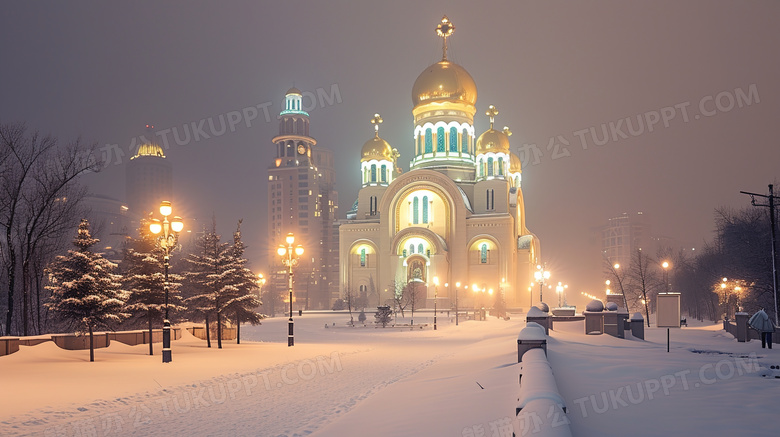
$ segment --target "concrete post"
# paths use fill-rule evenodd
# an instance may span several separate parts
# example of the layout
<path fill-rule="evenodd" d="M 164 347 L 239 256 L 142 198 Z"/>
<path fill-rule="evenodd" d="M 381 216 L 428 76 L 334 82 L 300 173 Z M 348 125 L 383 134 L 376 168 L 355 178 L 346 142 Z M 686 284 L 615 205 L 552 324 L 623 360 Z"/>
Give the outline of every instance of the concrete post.
<path fill-rule="evenodd" d="M 631 317 L 630 321 L 631 329 L 631 333 L 633 337 L 644 340 L 644 320 L 642 314 L 638 312 Z"/>
<path fill-rule="evenodd" d="M 737 312 L 735 315 L 736 324 L 737 342 L 744 342 L 749 341 L 748 328 L 748 320 L 749 316 L 748 313 L 742 312 Z"/>

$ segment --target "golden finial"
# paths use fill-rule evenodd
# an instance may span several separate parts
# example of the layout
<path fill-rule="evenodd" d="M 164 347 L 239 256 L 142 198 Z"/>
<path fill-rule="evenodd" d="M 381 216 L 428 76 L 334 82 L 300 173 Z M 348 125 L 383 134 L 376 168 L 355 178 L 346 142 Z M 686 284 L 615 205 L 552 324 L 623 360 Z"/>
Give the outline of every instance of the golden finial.
<path fill-rule="evenodd" d="M 377 136 L 378 138 L 378 133 L 379 125 L 384 121 L 381 117 L 377 112 L 371 120 L 371 123 L 374 125 L 376 138 Z"/>
<path fill-rule="evenodd" d="M 486 115 L 489 116 L 490 122 L 490 129 L 493 129 L 494 119 L 496 115 L 498 115 L 499 111 L 497 109 L 494 105 L 490 105 L 487 111 L 486 110 Z"/>
<path fill-rule="evenodd" d="M 443 60 L 447 60 L 447 38 L 455 31 L 455 27 L 449 20 L 445 14 L 442 19 L 440 24 L 437 25 L 436 31 L 437 35 L 443 38 Z"/>
<path fill-rule="evenodd" d="M 512 133 L 509 127 L 508 126 L 504 126 L 503 131 L 504 134 L 508 137 L 512 135 Z"/>

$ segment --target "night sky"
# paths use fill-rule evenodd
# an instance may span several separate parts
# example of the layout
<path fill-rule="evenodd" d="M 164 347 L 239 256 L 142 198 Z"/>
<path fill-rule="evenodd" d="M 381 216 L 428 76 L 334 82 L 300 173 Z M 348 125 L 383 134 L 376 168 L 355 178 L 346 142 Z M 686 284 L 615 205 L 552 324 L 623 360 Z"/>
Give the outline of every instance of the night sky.
<path fill-rule="evenodd" d="M 241 217 L 251 265 L 260 271 L 266 242 L 266 170 L 274 157 L 273 138 L 284 92 L 293 85 L 305 92 L 332 94 L 336 89 L 341 100 L 315 102 L 311 111 L 311 133 L 319 145 L 336 151 L 341 218 L 358 195 L 360 146 L 374 134 L 369 120 L 376 111 L 385 119 L 379 134 L 401 151 L 400 166 L 408 170 L 412 147 L 411 87 L 420 71 L 441 58 L 441 42 L 433 30 L 445 13 L 457 28 L 450 42 L 450 58 L 468 70 L 478 85 L 477 133 L 489 127 L 484 112 L 491 103 L 500 109 L 495 124 L 512 128 L 512 149 L 522 157 L 527 150 L 522 183 L 529 229 L 541 238 L 543 256 L 553 273 L 552 280 L 568 282 L 571 290 L 594 292 L 602 288 L 600 258 L 590 229 L 623 212 L 643 211 L 652 222 L 652 234 L 673 238 L 686 247 L 700 247 L 712 237 L 715 207 L 747 207 L 750 199 L 738 191 L 764 192 L 777 179 L 780 151 L 776 127 L 780 121 L 779 1 L 681 1 L 344 2 L 37 2 L 5 1 L 0 16 L 0 122 L 20 121 L 65 140 L 80 136 L 106 150 L 122 150 L 102 172 L 84 178 L 94 193 L 124 199 L 124 167 L 130 147 L 152 122 L 156 131 L 177 128 L 180 139 L 187 124 L 191 139 L 179 146 L 170 131 L 167 154 L 174 167 L 174 207 L 179 215 L 207 220 L 215 214 L 220 232 L 227 238 Z M 240 111 L 241 122 L 221 135 L 212 136 L 209 117 L 218 129 L 231 111 Z M 243 108 L 259 108 L 257 117 L 247 126 Z M 194 138 L 191 127 L 202 122 L 208 138 Z M 595 144 L 603 138 L 602 125 L 609 136 L 604 145 Z"/>

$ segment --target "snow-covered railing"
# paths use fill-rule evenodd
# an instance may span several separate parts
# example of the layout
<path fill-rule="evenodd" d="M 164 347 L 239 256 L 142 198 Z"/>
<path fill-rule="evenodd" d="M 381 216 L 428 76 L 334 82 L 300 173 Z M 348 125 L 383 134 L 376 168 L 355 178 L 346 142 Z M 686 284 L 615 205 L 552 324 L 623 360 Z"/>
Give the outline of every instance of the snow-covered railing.
<path fill-rule="evenodd" d="M 536 348 L 528 350 L 524 353 L 520 369 L 520 393 L 516 407 L 515 436 L 532 435 L 540 437 L 555 436 L 568 437 L 572 435 L 569 425 L 569 420 L 565 417 L 566 409 L 565 401 L 560 394 L 551 368 L 544 350 Z"/>

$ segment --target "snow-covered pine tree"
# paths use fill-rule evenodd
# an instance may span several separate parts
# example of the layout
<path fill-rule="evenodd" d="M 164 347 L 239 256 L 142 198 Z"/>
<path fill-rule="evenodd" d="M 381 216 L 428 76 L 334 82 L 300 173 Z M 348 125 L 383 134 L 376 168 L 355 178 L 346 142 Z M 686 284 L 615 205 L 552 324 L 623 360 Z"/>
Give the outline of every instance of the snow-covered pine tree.
<path fill-rule="evenodd" d="M 265 317 L 255 311 L 262 303 L 254 291 L 259 288 L 257 276 L 246 266 L 247 260 L 243 257 L 246 247 L 241 238 L 241 226 L 242 220 L 239 220 L 233 236 L 234 241 L 228 252 L 228 263 L 225 267 L 226 271 L 224 278 L 224 284 L 233 286 L 226 289 L 226 301 L 223 312 L 227 318 L 236 324 L 237 334 L 237 344 L 240 344 L 240 324 L 246 322 L 256 325 Z"/>
<path fill-rule="evenodd" d="M 47 307 L 75 325 L 81 332 L 88 331 L 90 338 L 90 361 L 94 361 L 94 346 L 93 333 L 96 327 L 110 327 L 129 316 L 123 310 L 128 293 L 121 289 L 120 275 L 113 273 L 117 265 L 104 258 L 99 254 L 92 251 L 92 247 L 100 240 L 91 237 L 89 223 L 86 219 L 82 219 L 79 225 L 77 235 L 73 242 L 78 250 L 69 250 L 67 255 L 58 256 L 47 269 L 50 284 L 46 288 L 53 292 L 49 302 L 45 303 Z"/>
<path fill-rule="evenodd" d="M 187 312 L 191 320 L 205 320 L 207 347 L 211 348 L 210 327 L 210 322 L 216 315 L 216 295 L 211 275 L 219 271 L 221 262 L 220 257 L 227 247 L 225 243 L 220 243 L 220 237 L 216 232 L 215 221 L 210 232 L 204 229 L 203 235 L 197 239 L 194 252 L 187 255 L 184 260 L 187 267 L 184 273 L 184 302 L 187 307 Z M 218 340 L 221 348 L 221 328 L 218 323 Z"/>
<path fill-rule="evenodd" d="M 120 271 L 123 276 L 123 287 L 129 294 L 125 309 L 132 315 L 128 323 L 135 327 L 146 325 L 151 339 L 154 324 L 162 325 L 165 312 L 164 269 L 164 250 L 156 244 L 156 236 L 149 231 L 148 221 L 142 220 L 139 231 L 139 238 L 128 240 L 123 252 L 123 258 L 120 264 Z M 169 292 L 169 312 L 175 313 L 184 311 L 187 307 L 182 306 L 179 290 L 181 279 L 180 275 L 169 272 L 168 278 Z M 149 355 L 153 355 L 153 343 L 150 339 L 149 346 Z M 169 314 L 170 319 L 177 318 Z"/>

